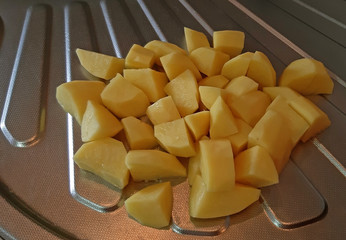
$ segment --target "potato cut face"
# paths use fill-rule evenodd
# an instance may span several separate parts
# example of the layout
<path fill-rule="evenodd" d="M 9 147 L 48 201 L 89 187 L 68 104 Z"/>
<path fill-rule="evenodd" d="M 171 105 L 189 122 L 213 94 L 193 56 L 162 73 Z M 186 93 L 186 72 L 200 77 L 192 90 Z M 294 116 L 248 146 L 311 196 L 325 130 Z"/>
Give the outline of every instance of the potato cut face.
<path fill-rule="evenodd" d="M 134 85 L 129 81 L 124 79 L 119 73 L 115 78 L 111 80 L 109 84 L 105 87 L 101 94 L 102 101 L 105 106 L 113 113 L 120 118 L 131 116 L 139 117 L 145 114 L 147 107 L 150 105 L 149 100 L 145 93 Z"/>
<path fill-rule="evenodd" d="M 254 54 L 253 52 L 246 52 L 244 53 L 239 55 L 232 58 L 225 63 L 222 68 L 221 73 L 224 76 L 230 80 L 237 77 L 246 75 L 251 60 Z"/>
<path fill-rule="evenodd" d="M 242 152 L 236 157 L 234 161 L 235 167 L 235 178 L 236 182 L 241 183 L 252 186 L 258 188 L 272 185 L 278 183 L 279 179 L 277 171 L 274 163 L 268 152 L 262 147 L 257 145 L 246 150 Z"/>
<path fill-rule="evenodd" d="M 105 84 L 100 81 L 78 80 L 73 81 L 64 83 L 58 86 L 56 90 L 56 98 L 61 107 L 65 110 L 64 111 L 72 115 L 81 126 L 83 116 L 87 105 L 88 100 L 91 100 L 97 103 L 102 103 L 101 96 L 101 92 L 105 89 Z"/>
<path fill-rule="evenodd" d="M 214 48 L 223 52 L 227 54 L 232 58 L 240 54 L 242 51 L 244 47 L 245 36 L 244 32 L 231 30 L 226 30 L 222 31 L 215 31 L 213 34 L 213 42 Z"/>
<path fill-rule="evenodd" d="M 114 136 L 123 129 L 123 127 L 119 120 L 107 109 L 102 105 L 98 103 L 89 100 L 87 104 L 86 110 L 84 114 L 81 126 L 81 133 L 82 141 L 85 142 L 91 141 L 107 137 L 112 137 Z"/>
<path fill-rule="evenodd" d="M 126 136 L 127 141 L 129 144 L 131 149 L 148 149 L 153 148 L 158 145 L 157 141 L 154 135 L 154 131 L 152 126 L 132 116 L 121 119 L 122 126 L 123 125 Z"/>
<path fill-rule="evenodd" d="M 149 186 L 137 192 L 130 197 L 125 201 L 125 206 L 127 213 L 140 223 L 147 226 L 155 228 L 162 228 L 168 226 L 170 223 L 171 216 L 173 204 L 173 197 L 172 188 L 170 182 L 165 182 Z"/>
<path fill-rule="evenodd" d="M 226 88 L 224 88 L 228 96 L 226 97 L 231 101 L 233 101 L 235 98 L 240 96 L 249 92 L 258 90 L 258 88 L 259 84 L 250 78 L 245 76 L 241 76 L 233 79 L 224 87 Z"/>
<path fill-rule="evenodd" d="M 238 132 L 228 137 L 228 138 L 230 141 L 232 146 L 232 150 L 234 155 L 235 156 L 242 151 L 246 149 L 248 142 L 248 136 L 252 129 L 252 127 L 240 118 L 235 118 L 236 125 L 238 129 Z"/>
<path fill-rule="evenodd" d="M 133 44 L 133 45 L 129 51 L 125 59 L 125 68 L 137 68 L 135 69 L 142 68 L 152 68 L 155 62 L 155 53 L 151 50 L 143 47 L 137 44 Z"/>
<path fill-rule="evenodd" d="M 146 113 L 148 117 L 153 124 L 154 125 L 158 124 L 175 120 L 181 118 L 180 114 L 171 96 L 167 96 L 165 97 L 160 99 L 148 107 Z"/>
<path fill-rule="evenodd" d="M 222 75 L 214 75 L 216 76 L 212 76 L 204 78 L 198 82 L 198 85 L 201 86 L 209 86 L 213 87 L 224 88 L 227 84 L 230 81 L 227 78 Z"/>
<path fill-rule="evenodd" d="M 184 33 L 185 37 L 186 45 L 188 52 L 192 52 L 194 50 L 201 47 L 210 47 L 210 44 L 205 34 L 201 32 L 185 27 L 184 28 Z"/>
<path fill-rule="evenodd" d="M 125 163 L 125 159 L 127 152 L 122 142 L 111 138 L 103 138 L 83 144 L 74 155 L 74 160 L 77 165 L 82 169 L 89 171 L 99 176 L 115 186 L 121 189 L 125 187 L 128 183 L 130 174 L 128 169 Z"/>
<path fill-rule="evenodd" d="M 81 64 L 88 72 L 97 77 L 107 80 L 109 80 L 115 77 L 118 73 L 122 73 L 123 70 L 125 65 L 125 60 L 121 58 L 117 58 L 112 56 L 106 55 L 91 51 L 81 49 L 77 49 L 76 52 L 78 57 Z"/>
<path fill-rule="evenodd" d="M 169 122 L 154 125 L 154 134 L 157 139 L 162 147 L 172 154 L 176 156 L 185 157 L 190 157 L 196 155 L 194 143 L 191 136 L 183 118 L 182 118 Z"/>
<path fill-rule="evenodd" d="M 234 187 L 235 181 L 234 162 L 232 148 L 229 140 L 225 139 L 219 139 L 215 140 L 211 139 L 212 140 L 202 140 L 199 142 L 200 158 L 200 167 L 201 175 L 206 186 L 206 190 L 211 192 L 224 191 L 230 190 Z"/>
<path fill-rule="evenodd" d="M 191 132 L 193 137 L 195 141 L 199 140 L 202 137 L 207 135 L 209 131 L 210 121 L 210 112 L 208 111 L 203 111 L 191 114 L 184 117 L 186 124 Z"/>
<path fill-rule="evenodd" d="M 240 212 L 258 200 L 260 195 L 260 190 L 249 186 L 236 183 L 235 186 L 227 191 L 217 192 L 211 192 L 207 190 L 206 185 L 203 180 L 201 176 L 197 175 L 194 181 L 190 192 L 189 207 L 189 212 L 191 217 L 204 219 L 207 218 L 213 218 L 225 216 L 233 214 Z"/>
<path fill-rule="evenodd" d="M 288 101 L 290 101 L 299 96 L 300 96 L 300 94 L 288 87 L 283 87 L 277 86 L 279 87 L 264 87 L 262 91 L 269 95 L 272 101 L 278 96 L 280 95 L 286 99 Z"/>
<path fill-rule="evenodd" d="M 221 98 L 225 99 L 227 98 L 227 94 L 225 90 L 221 88 L 208 86 L 199 86 L 198 91 L 199 91 L 200 99 L 203 105 L 208 109 L 210 109 L 218 97 L 223 97 Z"/>
<path fill-rule="evenodd" d="M 132 178 L 136 181 L 151 180 L 155 180 L 167 178 L 172 177 L 186 177 L 186 169 L 174 155 L 158 150 L 132 150 L 127 153 L 126 159 L 126 165 L 130 171 Z"/>

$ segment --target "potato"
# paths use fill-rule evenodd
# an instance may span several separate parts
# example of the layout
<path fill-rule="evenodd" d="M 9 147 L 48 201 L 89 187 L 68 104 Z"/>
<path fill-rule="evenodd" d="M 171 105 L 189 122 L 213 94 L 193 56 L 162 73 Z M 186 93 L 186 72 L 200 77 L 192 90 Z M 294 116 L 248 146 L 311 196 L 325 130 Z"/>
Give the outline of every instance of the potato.
<path fill-rule="evenodd" d="M 190 157 L 196 155 L 194 144 L 192 138 L 186 125 L 184 119 L 181 118 L 176 120 L 155 125 L 154 126 L 154 134 L 157 139 L 162 147 L 170 153 L 176 156 L 185 157 Z"/>
<path fill-rule="evenodd" d="M 200 167 L 201 175 L 205 184 L 206 191 L 210 192 L 225 191 L 232 189 L 234 187 L 235 181 L 234 162 L 231 144 L 227 139 L 214 139 L 209 140 L 203 140 L 199 141 L 200 161 Z"/>
<path fill-rule="evenodd" d="M 276 85 L 276 73 L 270 61 L 267 56 L 263 53 L 259 51 L 256 51 L 253 55 L 249 64 L 249 66 L 246 75 L 247 76 L 252 79 L 259 83 L 260 88 L 274 86 Z"/>
<path fill-rule="evenodd" d="M 154 135 L 154 131 L 152 126 L 132 116 L 130 116 L 125 118 L 121 119 L 121 122 L 124 128 L 124 129 L 126 136 L 127 141 L 129 144 L 131 149 L 149 149 L 154 147 L 158 145 L 157 141 Z"/>
<path fill-rule="evenodd" d="M 125 68 L 137 68 L 135 69 L 142 68 L 152 68 L 155 62 L 155 53 L 149 49 L 143 47 L 137 44 L 133 44 L 128 53 L 125 59 Z"/>
<path fill-rule="evenodd" d="M 101 138 L 110 137 L 114 136 L 123 129 L 123 127 L 119 120 L 107 109 L 102 105 L 98 103 L 89 100 L 87 104 L 86 110 L 83 116 L 81 127 L 81 137 L 83 142 L 93 141 Z"/>
<path fill-rule="evenodd" d="M 149 68 L 145 68 L 141 69 L 124 69 L 124 78 L 143 91 L 147 96 L 150 102 L 154 102 L 166 96 L 166 93 L 164 92 L 164 88 L 168 81 L 167 77 L 166 77 L 165 73 L 160 72 L 153 70 Z"/>
<path fill-rule="evenodd" d="M 125 163 L 125 159 L 127 152 L 122 142 L 119 141 L 112 138 L 103 138 L 83 144 L 74 155 L 74 160 L 77 165 L 82 169 L 89 171 L 101 177 L 118 188 L 122 189 L 128 184 L 130 175 L 127 167 Z"/>
<path fill-rule="evenodd" d="M 194 140 L 198 140 L 202 137 L 207 135 L 209 131 L 210 121 L 210 112 L 208 111 L 203 111 L 191 114 L 184 117 L 185 122 L 189 129 L 191 133 Z"/>
<path fill-rule="evenodd" d="M 126 209 L 127 213 L 140 223 L 147 226 L 155 228 L 162 228 L 168 226 L 170 223 L 171 216 L 173 204 L 173 197 L 172 188 L 170 182 L 165 182 L 149 186 L 137 192 L 127 199 L 124 204 Z"/>
<path fill-rule="evenodd" d="M 158 124 L 175 120 L 181 118 L 180 114 L 171 96 L 167 96 L 165 97 L 160 99 L 151 105 L 147 108 L 146 114 L 150 120 L 154 125 Z"/>
<path fill-rule="evenodd" d="M 227 94 L 227 102 L 230 103 L 237 97 L 249 92 L 258 90 L 258 85 L 259 84 L 250 78 L 245 76 L 238 76 L 240 77 L 233 78 L 224 88 Z"/>
<path fill-rule="evenodd" d="M 126 157 L 125 163 L 129 170 L 134 181 L 155 180 L 172 177 L 186 177 L 186 169 L 175 156 L 165 152 L 158 150 L 130 150 Z"/>
<path fill-rule="evenodd" d="M 231 30 L 226 30 L 222 31 L 215 31 L 213 34 L 213 44 L 214 48 L 223 52 L 227 54 L 232 58 L 240 54 L 242 51 L 244 47 L 245 36 L 244 32 Z"/>
<path fill-rule="evenodd" d="M 80 125 L 82 123 L 82 119 L 87 105 L 88 100 L 92 100 L 96 103 L 102 103 L 100 95 L 105 87 L 104 83 L 100 81 L 78 80 L 73 81 L 64 83 L 60 85 L 56 88 L 56 98 L 58 102 L 64 111 L 72 115 Z"/>
<path fill-rule="evenodd" d="M 129 81 L 125 79 L 119 74 L 115 78 L 111 80 L 109 84 L 105 87 L 101 94 L 101 98 L 104 105 L 113 113 L 120 118 L 131 116 L 139 117 L 145 114 L 147 108 L 150 104 L 148 98 L 144 92 L 140 89 L 135 86 Z"/>
<path fill-rule="evenodd" d="M 297 97 L 301 95 L 300 94 L 288 87 L 264 87 L 263 90 L 263 92 L 267 93 L 270 97 L 272 101 L 273 100 L 278 96 L 280 95 L 283 97 L 288 101 L 292 100 Z"/>
<path fill-rule="evenodd" d="M 235 156 L 242 151 L 246 149 L 248 142 L 248 134 L 251 132 L 252 128 L 251 126 L 246 123 L 246 122 L 239 118 L 235 118 L 235 122 L 238 130 L 238 132 L 227 137 L 230 141 L 232 146 L 232 150 L 234 155 Z"/>
<path fill-rule="evenodd" d="M 208 86 L 199 86 L 198 90 L 199 90 L 200 99 L 203 105 L 208 109 L 210 109 L 218 97 L 223 97 L 221 98 L 226 99 L 227 95 L 225 90 L 221 88 Z"/>
<path fill-rule="evenodd" d="M 232 58 L 225 63 L 222 68 L 221 73 L 224 76 L 230 80 L 237 77 L 246 75 L 251 60 L 254 54 L 255 53 L 250 52 L 246 52 L 244 53 Z"/>
<path fill-rule="evenodd" d="M 162 64 L 160 60 L 161 57 L 169 54 L 175 52 L 186 55 L 186 51 L 183 49 L 174 44 L 168 42 L 164 42 L 159 40 L 152 40 L 145 45 L 144 48 L 148 49 L 154 52 L 155 56 L 155 63 L 160 66 L 162 66 Z"/>
<path fill-rule="evenodd" d="M 186 70 L 175 78 L 170 81 L 164 88 L 165 92 L 172 97 L 181 116 L 183 117 L 189 114 L 193 113 L 198 109 L 199 105 L 199 95 L 197 82 L 195 77 L 190 70 Z"/>
<path fill-rule="evenodd" d="M 215 49 L 206 47 L 202 47 L 196 49 L 191 52 L 189 56 L 192 60 L 195 65 L 198 69 L 201 72 L 207 76 L 212 76 L 217 75 L 221 73 L 222 66 L 230 59 L 229 55 Z"/>
<path fill-rule="evenodd" d="M 227 105 L 221 97 L 218 97 L 210 109 L 210 127 L 209 132 L 211 140 L 212 139 L 227 137 L 238 132 L 238 129 L 236 124 L 235 119 L 231 111 Z"/>
<path fill-rule="evenodd" d="M 287 86 L 304 95 L 321 94 L 331 94 L 333 91 L 334 84 L 332 80 L 329 76 L 326 69 L 322 63 L 316 60 L 307 58 L 303 58 L 294 61 L 289 64 L 284 70 L 279 80 L 279 86 Z"/>
<path fill-rule="evenodd" d="M 230 81 L 227 78 L 222 75 L 215 75 L 213 76 L 212 76 L 204 78 L 198 82 L 198 85 L 201 86 L 208 86 L 220 88 L 224 88 L 227 84 Z"/>
<path fill-rule="evenodd" d="M 125 64 L 125 60 L 121 58 L 118 58 L 86 50 L 81 49 L 77 49 L 76 52 L 79 60 L 81 64 L 88 72 L 97 77 L 107 80 L 109 80 L 115 77 L 118 73 L 122 73 Z"/>
<path fill-rule="evenodd" d="M 258 188 L 272 185 L 278 183 L 279 179 L 277 171 L 273 161 L 268 152 L 262 147 L 257 145 L 246 150 L 237 155 L 234 161 L 235 167 L 235 178 L 236 182 L 241 183 L 252 186 Z"/>
<path fill-rule="evenodd" d="M 252 187 L 236 183 L 234 187 L 230 188 L 226 191 L 219 192 L 213 192 L 207 191 L 206 185 L 203 181 L 201 176 L 197 175 L 195 179 L 190 192 L 189 205 L 189 213 L 191 217 L 204 219 L 207 218 L 214 218 L 231 215 L 240 212 L 258 200 L 260 196 L 260 190 Z"/>
<path fill-rule="evenodd" d="M 169 80 L 176 78 L 176 77 L 184 72 L 189 69 L 193 74 L 197 80 L 198 80 L 202 79 L 201 75 L 198 69 L 193 62 L 189 57 L 183 54 L 175 52 L 174 52 L 160 58 L 160 60 L 164 69 L 165 73 L 166 73 Z"/>
<path fill-rule="evenodd" d="M 185 37 L 186 45 L 188 52 L 191 52 L 196 49 L 202 47 L 210 47 L 209 41 L 204 33 L 185 27 L 184 28 L 184 33 Z"/>

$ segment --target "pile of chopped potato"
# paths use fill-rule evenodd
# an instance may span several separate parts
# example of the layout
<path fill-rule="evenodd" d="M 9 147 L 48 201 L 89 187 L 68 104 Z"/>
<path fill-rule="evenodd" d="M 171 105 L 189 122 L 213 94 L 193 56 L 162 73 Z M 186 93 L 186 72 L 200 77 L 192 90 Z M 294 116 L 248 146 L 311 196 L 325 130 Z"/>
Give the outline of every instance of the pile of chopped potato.
<path fill-rule="evenodd" d="M 81 127 L 81 138 L 84 143 L 74 155 L 74 161 L 80 168 L 98 175 L 120 189 L 126 187 L 131 176 L 133 181 L 163 180 L 173 177 L 187 177 L 190 185 L 190 216 L 196 218 L 213 218 L 233 214 L 241 211 L 259 199 L 261 187 L 279 183 L 279 174 L 285 166 L 292 150 L 299 141 L 305 142 L 331 125 L 328 116 L 303 95 L 314 94 L 332 94 L 334 84 L 322 63 L 313 59 L 298 59 L 287 66 L 277 82 L 276 72 L 267 56 L 260 51 L 243 53 L 245 36 L 243 32 L 227 30 L 213 32 L 213 48 L 203 33 L 185 27 L 185 36 L 187 51 L 171 43 L 154 40 L 143 46 L 134 44 L 124 59 L 80 49 L 76 51 L 81 64 L 91 74 L 104 80 L 97 81 L 81 80 L 64 83 L 57 87 L 56 98 L 63 109 L 74 117 Z M 125 207 L 129 214 L 142 224 L 157 228 L 169 226 L 173 202 L 171 184 L 168 180 L 145 188 L 135 193 L 125 201 Z M 180 158 L 189 158 L 188 169 L 180 162 Z"/>

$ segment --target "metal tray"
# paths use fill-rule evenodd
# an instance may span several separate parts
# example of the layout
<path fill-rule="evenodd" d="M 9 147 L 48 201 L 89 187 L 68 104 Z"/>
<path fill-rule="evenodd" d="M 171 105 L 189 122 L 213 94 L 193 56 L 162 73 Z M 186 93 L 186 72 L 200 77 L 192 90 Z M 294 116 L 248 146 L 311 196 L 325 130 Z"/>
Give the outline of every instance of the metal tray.
<path fill-rule="evenodd" d="M 73 164 L 72 155 L 81 144 L 79 126 L 73 119 L 62 111 L 55 98 L 55 89 L 61 83 L 77 79 L 93 79 L 80 65 L 74 51 L 78 47 L 124 58 L 134 42 L 143 45 L 150 40 L 159 39 L 184 46 L 183 26 L 204 32 L 211 39 L 212 32 L 216 30 L 232 29 L 244 31 L 246 35 L 245 51 L 261 50 L 269 57 L 279 75 L 287 64 L 298 58 L 310 56 L 277 30 L 287 31 L 284 25 L 289 20 L 305 17 L 299 11 L 293 18 L 283 11 L 285 2 L 257 1 L 251 5 L 249 1 L 223 0 L 199 1 L 195 0 L 163 1 L 144 0 L 130 1 L 71 1 L 35 0 L 19 1 L 0 1 L 0 128 L 0 237 L 7 239 L 161 239 L 195 239 L 212 237 L 219 239 L 342 239 L 346 235 L 345 210 L 346 196 L 345 189 L 346 137 L 345 120 L 346 104 L 345 77 L 344 67 L 337 60 L 346 61 L 344 42 L 345 25 L 340 22 L 327 24 L 341 28 L 340 34 L 329 32 L 327 27 L 321 27 L 323 38 L 316 38 L 316 44 L 305 44 L 314 57 L 324 62 L 335 82 L 334 94 L 327 96 L 314 96 L 309 98 L 331 117 L 332 125 L 312 140 L 295 148 L 288 164 L 280 176 L 280 184 L 262 190 L 261 199 L 242 212 L 228 217 L 211 220 L 192 220 L 188 215 L 188 184 L 184 181 L 174 181 L 174 206 L 171 226 L 160 230 L 142 226 L 127 215 L 122 203 L 131 193 L 146 184 L 132 184 L 121 192 L 90 173 L 81 171 Z M 316 50 L 325 36 L 335 39 L 321 51 Z M 307 1 L 291 1 L 306 7 Z M 299 42 L 298 32 L 289 36 Z M 304 24 L 300 23 L 296 29 L 304 30 Z M 316 33 L 309 28 L 309 37 Z"/>

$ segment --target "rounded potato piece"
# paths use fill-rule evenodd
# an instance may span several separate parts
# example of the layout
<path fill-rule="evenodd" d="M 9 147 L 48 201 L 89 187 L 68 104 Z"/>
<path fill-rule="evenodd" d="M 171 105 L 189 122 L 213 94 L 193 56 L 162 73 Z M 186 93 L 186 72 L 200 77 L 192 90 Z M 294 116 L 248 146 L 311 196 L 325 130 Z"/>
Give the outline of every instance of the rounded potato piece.
<path fill-rule="evenodd" d="M 188 52 L 192 52 L 195 49 L 202 47 L 210 47 L 209 41 L 204 33 L 185 27 L 184 26 L 184 31 L 186 43 L 186 45 Z"/>
<path fill-rule="evenodd" d="M 148 107 L 146 113 L 148 117 L 152 123 L 154 125 L 158 124 L 175 120 L 181 118 L 180 114 L 171 96 L 167 96 L 165 97 L 160 99 Z"/>
<path fill-rule="evenodd" d="M 231 58 L 236 56 L 240 54 L 242 51 L 244 47 L 245 36 L 244 32 L 232 30 L 224 30 L 222 31 L 215 31 L 213 34 L 213 42 L 214 48 L 223 52 L 229 55 Z"/>
<path fill-rule="evenodd" d="M 232 58 L 225 63 L 222 68 L 221 73 L 224 76 L 230 80 L 237 77 L 246 75 L 251 60 L 254 54 L 255 53 L 250 52 L 246 52 L 244 53 Z"/>
<path fill-rule="evenodd" d="M 137 68 L 135 69 L 142 68 L 150 68 L 154 65 L 155 59 L 155 53 L 149 49 L 143 47 L 137 44 L 134 44 L 129 51 L 125 59 L 125 67 L 128 68 Z"/>

